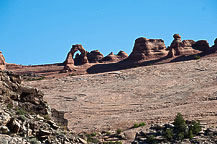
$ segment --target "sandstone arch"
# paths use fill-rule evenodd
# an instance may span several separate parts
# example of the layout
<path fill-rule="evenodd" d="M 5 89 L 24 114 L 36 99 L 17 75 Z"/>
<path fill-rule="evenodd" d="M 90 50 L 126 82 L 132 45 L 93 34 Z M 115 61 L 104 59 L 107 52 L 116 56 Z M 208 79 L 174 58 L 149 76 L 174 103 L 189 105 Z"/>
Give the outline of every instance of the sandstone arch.
<path fill-rule="evenodd" d="M 87 51 L 85 50 L 81 44 L 75 44 L 77 45 L 72 45 L 72 47 L 69 53 L 68 54 L 66 59 L 64 63 L 65 64 L 65 68 L 63 69 L 70 69 L 74 67 L 75 63 L 74 58 L 73 58 L 75 53 L 78 51 L 81 53 L 78 57 L 77 55 L 77 59 L 79 60 L 79 64 L 83 64 L 88 63 L 87 55 Z"/>

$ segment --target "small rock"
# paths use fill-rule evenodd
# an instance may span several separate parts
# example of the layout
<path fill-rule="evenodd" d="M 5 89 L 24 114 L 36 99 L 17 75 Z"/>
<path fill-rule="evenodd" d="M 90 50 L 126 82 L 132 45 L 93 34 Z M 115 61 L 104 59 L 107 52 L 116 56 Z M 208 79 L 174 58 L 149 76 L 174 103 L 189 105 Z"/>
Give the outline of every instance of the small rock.
<path fill-rule="evenodd" d="M 43 117 L 39 115 L 37 115 L 36 118 L 40 120 L 44 120 L 44 117 Z"/>
<path fill-rule="evenodd" d="M 79 141 L 83 144 L 88 144 L 87 141 L 86 141 L 83 139 L 82 138 L 78 138 Z"/>
<path fill-rule="evenodd" d="M 0 133 L 4 134 L 8 134 L 10 131 L 7 126 L 1 126 L 0 129 Z"/>

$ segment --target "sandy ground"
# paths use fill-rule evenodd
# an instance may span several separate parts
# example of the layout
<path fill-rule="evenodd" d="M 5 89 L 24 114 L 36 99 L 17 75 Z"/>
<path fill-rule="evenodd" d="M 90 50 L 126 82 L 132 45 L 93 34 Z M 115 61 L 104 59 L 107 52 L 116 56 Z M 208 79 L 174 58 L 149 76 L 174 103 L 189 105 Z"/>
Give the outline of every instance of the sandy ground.
<path fill-rule="evenodd" d="M 77 132 L 78 133 L 84 131 L 99 131 L 118 128 L 125 129 L 130 127 L 136 122 L 140 122 L 145 121 L 149 125 L 155 123 L 162 123 L 172 121 L 177 113 L 177 112 L 181 112 L 185 118 L 199 120 L 207 123 L 212 126 L 216 126 L 217 122 L 217 57 L 210 57 L 197 60 L 148 66 L 139 67 L 125 70 L 95 74 L 91 74 L 76 76 L 68 76 L 60 78 L 48 79 L 37 81 L 33 81 L 23 82 L 27 85 L 36 87 L 43 91 L 45 95 L 44 97 L 51 107 L 65 112 L 65 116 L 69 122 L 69 128 Z"/>

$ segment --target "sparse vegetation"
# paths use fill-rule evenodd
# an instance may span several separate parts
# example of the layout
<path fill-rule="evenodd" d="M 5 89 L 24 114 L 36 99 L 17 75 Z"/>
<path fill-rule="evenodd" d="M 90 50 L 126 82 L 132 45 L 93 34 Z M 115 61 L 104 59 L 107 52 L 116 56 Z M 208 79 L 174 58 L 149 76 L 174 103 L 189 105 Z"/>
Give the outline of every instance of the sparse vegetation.
<path fill-rule="evenodd" d="M 99 143 L 98 139 L 96 137 L 95 139 L 96 133 L 90 133 L 92 134 L 88 134 L 86 135 L 87 139 L 87 142 L 90 143 Z"/>
<path fill-rule="evenodd" d="M 70 74 L 68 75 L 70 76 L 76 76 L 78 74 L 72 73 Z"/>
<path fill-rule="evenodd" d="M 12 109 L 13 108 L 13 104 L 11 103 L 10 102 L 7 106 L 8 109 Z"/>
<path fill-rule="evenodd" d="M 144 122 L 140 122 L 142 123 L 137 124 L 139 123 L 134 123 L 133 129 L 134 128 L 143 127 L 147 124 Z"/>
<path fill-rule="evenodd" d="M 198 55 L 194 55 L 194 59 L 198 60 L 198 59 L 202 58 Z"/>
<path fill-rule="evenodd" d="M 147 135 L 147 140 L 146 141 L 151 144 L 155 144 L 156 143 L 155 140 L 155 136 L 153 135 L 149 135 L 148 137 Z"/>
<path fill-rule="evenodd" d="M 119 134 L 123 131 L 121 129 L 117 129 L 116 132 L 116 134 Z"/>
<path fill-rule="evenodd" d="M 19 115 L 23 115 L 27 114 L 27 111 L 21 108 L 17 108 L 16 110 L 17 110 L 16 114 Z"/>
<path fill-rule="evenodd" d="M 40 143 L 36 138 L 32 138 L 29 140 L 30 144 L 40 144 Z"/>
<path fill-rule="evenodd" d="M 186 138 L 192 139 L 194 137 L 201 131 L 201 127 L 199 122 L 193 121 L 188 121 L 184 120 L 184 119 L 181 113 L 178 113 L 175 118 L 173 124 L 174 124 L 174 128 L 170 128 L 163 131 L 163 135 L 168 141 L 177 140 L 182 140 Z"/>

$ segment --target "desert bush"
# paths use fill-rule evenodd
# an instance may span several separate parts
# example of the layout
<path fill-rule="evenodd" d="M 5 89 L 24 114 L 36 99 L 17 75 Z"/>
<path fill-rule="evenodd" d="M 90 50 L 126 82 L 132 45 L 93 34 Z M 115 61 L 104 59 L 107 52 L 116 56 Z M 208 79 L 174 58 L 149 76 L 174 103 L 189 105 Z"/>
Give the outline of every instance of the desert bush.
<path fill-rule="evenodd" d="M 117 129 L 116 132 L 116 134 L 121 134 L 122 130 L 121 129 Z"/>
<path fill-rule="evenodd" d="M 163 137 L 170 141 L 171 140 L 173 139 L 174 135 L 172 130 L 170 129 L 165 129 L 167 130 L 163 132 Z"/>
<path fill-rule="evenodd" d="M 134 128 L 143 127 L 147 124 L 144 122 L 140 122 L 142 123 L 137 124 L 139 123 L 134 123 L 133 129 Z"/>
<path fill-rule="evenodd" d="M 17 108 L 17 110 L 16 114 L 19 115 L 24 115 L 28 113 L 24 110 L 25 109 L 20 108 Z"/>
<path fill-rule="evenodd" d="M 198 60 L 199 58 L 200 60 L 200 56 L 198 55 L 194 55 L 194 59 Z"/>
<path fill-rule="evenodd" d="M 151 144 L 155 144 L 156 143 L 155 140 L 155 136 L 154 135 L 151 135 L 147 136 L 147 137 L 146 141 Z"/>
<path fill-rule="evenodd" d="M 198 134 L 201 130 L 200 122 L 198 121 L 199 122 L 195 121 L 190 122 L 192 123 L 189 127 L 189 132 L 191 130 L 194 135 L 198 135 Z"/>

